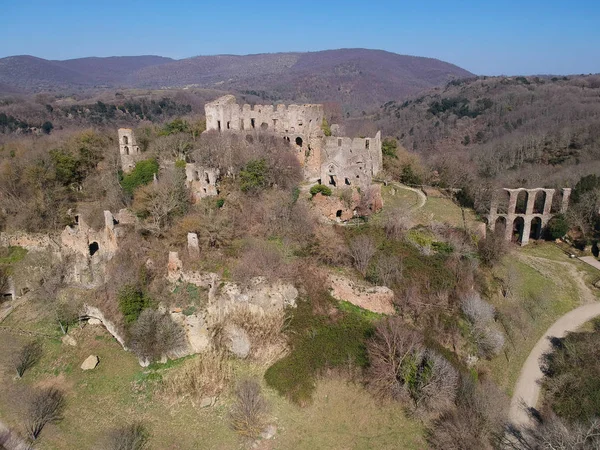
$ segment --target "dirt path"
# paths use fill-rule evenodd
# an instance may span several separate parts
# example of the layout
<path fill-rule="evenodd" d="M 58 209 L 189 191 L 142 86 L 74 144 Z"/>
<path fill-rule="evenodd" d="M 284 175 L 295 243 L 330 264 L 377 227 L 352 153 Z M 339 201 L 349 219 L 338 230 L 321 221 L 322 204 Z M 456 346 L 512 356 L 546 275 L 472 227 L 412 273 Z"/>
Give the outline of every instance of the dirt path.
<path fill-rule="evenodd" d="M 542 273 L 546 264 L 560 264 L 567 270 L 569 278 L 576 283 L 583 305 L 571 311 L 558 319 L 545 333 L 535 345 L 524 364 L 516 384 L 510 406 L 509 417 L 512 422 L 518 425 L 525 425 L 530 421 L 524 407 L 536 407 L 539 398 L 540 390 L 539 382 L 543 376 L 539 362 L 541 356 L 551 350 L 550 337 L 562 338 L 569 332 L 574 331 L 590 320 L 600 315 L 600 303 L 585 282 L 580 272 L 570 263 L 549 260 L 542 258 L 524 255 L 519 256 Z"/>
<path fill-rule="evenodd" d="M 422 190 L 414 188 L 395 182 L 388 183 L 399 189 L 401 189 L 408 190 L 417 194 L 418 198 L 418 203 L 410 209 L 415 210 L 422 208 L 425 204 L 427 200 L 427 197 Z"/>

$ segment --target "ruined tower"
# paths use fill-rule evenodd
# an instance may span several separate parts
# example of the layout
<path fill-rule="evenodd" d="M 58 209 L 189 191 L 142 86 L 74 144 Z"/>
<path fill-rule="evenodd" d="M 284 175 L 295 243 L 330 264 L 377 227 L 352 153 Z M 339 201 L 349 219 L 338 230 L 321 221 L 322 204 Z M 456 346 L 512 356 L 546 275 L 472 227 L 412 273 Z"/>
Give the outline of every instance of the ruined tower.
<path fill-rule="evenodd" d="M 118 133 L 120 156 L 122 170 L 126 173 L 131 171 L 135 166 L 135 164 L 138 160 L 141 153 L 139 147 L 136 142 L 133 130 L 128 128 L 119 128 Z"/>

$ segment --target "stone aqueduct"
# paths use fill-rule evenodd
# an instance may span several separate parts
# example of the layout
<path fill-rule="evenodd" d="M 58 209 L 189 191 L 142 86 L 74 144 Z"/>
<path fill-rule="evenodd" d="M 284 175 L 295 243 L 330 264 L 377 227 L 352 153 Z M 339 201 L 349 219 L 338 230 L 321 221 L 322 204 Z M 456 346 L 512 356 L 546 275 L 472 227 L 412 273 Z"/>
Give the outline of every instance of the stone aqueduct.
<path fill-rule="evenodd" d="M 522 245 L 526 245 L 530 239 L 540 239 L 543 229 L 554 215 L 558 213 L 564 213 L 568 208 L 569 200 L 571 192 L 571 188 L 563 188 L 560 192 L 563 198 L 555 199 L 556 190 L 543 188 L 527 189 L 523 188 L 513 189 L 504 188 L 491 202 L 489 214 L 487 218 L 488 227 L 495 232 L 504 233 L 505 239 L 509 241 L 516 240 Z"/>

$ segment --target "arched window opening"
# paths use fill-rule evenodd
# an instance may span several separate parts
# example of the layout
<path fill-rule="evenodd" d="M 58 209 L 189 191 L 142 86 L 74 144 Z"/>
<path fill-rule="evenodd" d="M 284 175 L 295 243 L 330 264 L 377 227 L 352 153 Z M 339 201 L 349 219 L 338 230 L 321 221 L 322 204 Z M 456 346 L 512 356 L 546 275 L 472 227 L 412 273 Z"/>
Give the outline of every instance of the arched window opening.
<path fill-rule="evenodd" d="M 125 146 L 124 149 L 125 154 L 128 155 L 130 154 L 129 149 L 129 147 L 127 146 Z"/>
<path fill-rule="evenodd" d="M 559 189 L 557 189 L 554 193 L 552 200 L 551 208 L 550 212 L 553 214 L 557 214 L 561 212 L 563 199 L 563 191 Z"/>
<path fill-rule="evenodd" d="M 348 178 L 345 178 L 345 185 L 349 185 L 347 186 L 351 185 L 351 184 Z"/>
<path fill-rule="evenodd" d="M 329 178 L 329 184 L 335 187 L 336 187 L 335 175 L 334 177 L 334 175 L 330 175 Z"/>
<path fill-rule="evenodd" d="M 204 173 L 205 177 L 205 182 L 208 184 L 210 184 L 210 180 L 208 172 L 206 172 Z"/>
<path fill-rule="evenodd" d="M 342 210 L 337 210 L 336 215 L 337 218 L 341 218 L 342 214 Z"/>
<path fill-rule="evenodd" d="M 128 145 L 129 141 L 128 143 L 128 138 L 127 136 L 123 136 L 123 143 L 124 145 Z"/>
<path fill-rule="evenodd" d="M 303 141 L 301 137 L 297 137 L 295 140 L 296 145 L 300 147 L 302 147 L 303 143 Z"/>
<path fill-rule="evenodd" d="M 89 250 L 90 256 L 93 256 L 99 249 L 99 245 L 97 242 L 93 242 L 89 244 Z"/>

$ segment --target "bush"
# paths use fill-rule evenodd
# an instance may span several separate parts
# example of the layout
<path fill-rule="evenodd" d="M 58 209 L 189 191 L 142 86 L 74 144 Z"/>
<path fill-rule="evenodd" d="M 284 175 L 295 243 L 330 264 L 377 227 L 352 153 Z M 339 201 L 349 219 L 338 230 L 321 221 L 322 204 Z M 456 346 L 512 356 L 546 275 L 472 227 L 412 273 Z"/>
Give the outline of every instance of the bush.
<path fill-rule="evenodd" d="M 208 351 L 186 361 L 180 366 L 171 370 L 164 375 L 162 382 L 161 390 L 164 395 L 171 397 L 200 399 L 207 396 L 215 396 L 221 393 L 229 383 L 232 377 L 233 373 L 232 365 L 226 357 L 224 353 L 220 352 Z"/>
<path fill-rule="evenodd" d="M 258 437 L 266 424 L 266 417 L 268 410 L 268 405 L 262 394 L 260 385 L 255 380 L 243 380 L 238 385 L 236 389 L 236 400 L 230 413 L 230 419 L 233 429 L 242 436 L 247 438 L 254 439 Z"/>
<path fill-rule="evenodd" d="M 507 245 L 504 237 L 498 233 L 488 233 L 485 239 L 481 239 L 478 244 L 478 250 L 481 261 L 487 266 L 491 267 L 498 263 L 507 252 Z"/>
<path fill-rule="evenodd" d="M 383 156 L 385 156 L 393 158 L 397 158 L 397 149 L 398 145 L 396 139 L 392 138 L 387 138 L 382 141 L 382 152 Z"/>
<path fill-rule="evenodd" d="M 136 321 L 143 310 L 150 307 L 152 303 L 151 299 L 138 287 L 131 285 L 126 285 L 119 291 L 118 298 L 120 311 L 121 311 L 127 324 L 129 324 Z"/>
<path fill-rule="evenodd" d="M 36 440 L 46 424 L 58 422 L 63 418 L 62 414 L 65 406 L 65 401 L 63 393 L 57 389 L 50 387 L 42 390 L 35 394 L 30 402 L 26 425 L 27 433 L 30 439 Z"/>
<path fill-rule="evenodd" d="M 565 236 L 569 230 L 570 226 L 568 221 L 564 214 L 558 214 L 551 218 L 547 225 L 547 234 L 549 239 L 554 240 L 561 238 Z"/>
<path fill-rule="evenodd" d="M 35 365 L 41 358 L 43 352 L 41 342 L 34 341 L 27 344 L 21 348 L 17 355 L 16 360 L 16 371 L 19 378 L 21 378 L 27 370 Z"/>
<path fill-rule="evenodd" d="M 331 136 L 332 134 L 330 127 L 326 118 L 323 118 L 321 126 L 321 128 L 325 136 Z"/>
<path fill-rule="evenodd" d="M 340 312 L 334 323 L 326 317 L 315 315 L 313 305 L 318 305 L 319 299 L 315 297 L 311 301 L 301 301 L 295 310 L 287 333 L 290 340 L 291 352 L 268 368 L 265 374 L 265 379 L 268 385 L 297 404 L 305 404 L 309 402 L 315 387 L 316 377 L 328 368 L 339 368 L 366 367 L 368 361 L 365 349 L 365 342 L 373 330 L 371 322 L 357 313 L 350 311 Z"/>
<path fill-rule="evenodd" d="M 495 308 L 490 304 L 481 299 L 480 295 L 476 291 L 472 291 L 463 296 L 461 303 L 461 308 L 466 317 L 475 325 L 481 324 L 482 325 L 486 324 L 494 320 L 495 312 Z"/>
<path fill-rule="evenodd" d="M 154 159 L 150 159 L 146 160 L 140 161 L 135 165 L 135 168 L 129 174 L 125 174 L 121 183 L 122 189 L 131 196 L 137 187 L 148 184 L 154 179 L 154 175 L 158 173 L 159 169 L 158 162 Z"/>
<path fill-rule="evenodd" d="M 325 196 L 331 196 L 332 194 L 332 190 L 327 186 L 320 184 L 319 184 L 312 186 L 310 189 L 310 193 L 313 197 L 315 194 L 320 193 Z"/>
<path fill-rule="evenodd" d="M 240 181 L 240 187 L 243 192 L 256 192 L 267 187 L 267 172 L 268 168 L 265 159 L 261 159 L 248 162 L 244 169 L 241 170 L 239 175 Z"/>
<path fill-rule="evenodd" d="M 369 362 L 367 377 L 369 386 L 380 396 L 392 398 L 396 400 L 408 400 L 415 411 L 440 413 L 450 408 L 454 400 L 458 383 L 458 372 L 445 358 L 424 346 L 422 336 L 416 331 L 410 328 L 398 317 L 384 319 L 377 324 L 374 335 L 367 343 Z"/>
<path fill-rule="evenodd" d="M 150 309 L 145 309 L 131 328 L 130 333 L 130 345 L 134 353 L 144 362 L 152 362 L 157 361 L 170 354 L 178 355 L 186 346 L 185 332 L 182 327 L 173 321 L 169 315 Z"/>
<path fill-rule="evenodd" d="M 145 426 L 139 423 L 135 423 L 130 425 L 113 430 L 109 433 L 103 448 L 107 450 L 142 450 L 148 448 L 149 434 Z"/>

